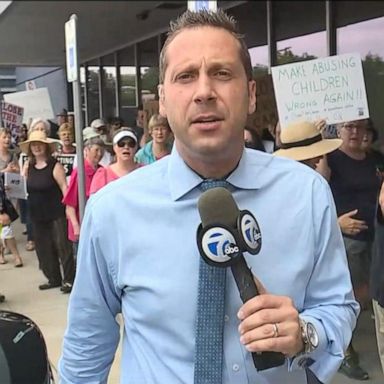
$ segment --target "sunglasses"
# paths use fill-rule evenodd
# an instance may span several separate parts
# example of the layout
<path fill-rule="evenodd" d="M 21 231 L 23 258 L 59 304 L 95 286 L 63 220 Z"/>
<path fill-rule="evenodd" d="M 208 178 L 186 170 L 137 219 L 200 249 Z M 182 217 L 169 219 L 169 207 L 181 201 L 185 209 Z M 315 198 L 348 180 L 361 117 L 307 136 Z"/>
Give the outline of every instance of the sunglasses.
<path fill-rule="evenodd" d="M 136 142 L 135 142 L 132 140 L 120 140 L 117 144 L 118 147 L 121 148 L 125 147 L 126 145 L 130 148 L 134 148 L 136 146 Z"/>

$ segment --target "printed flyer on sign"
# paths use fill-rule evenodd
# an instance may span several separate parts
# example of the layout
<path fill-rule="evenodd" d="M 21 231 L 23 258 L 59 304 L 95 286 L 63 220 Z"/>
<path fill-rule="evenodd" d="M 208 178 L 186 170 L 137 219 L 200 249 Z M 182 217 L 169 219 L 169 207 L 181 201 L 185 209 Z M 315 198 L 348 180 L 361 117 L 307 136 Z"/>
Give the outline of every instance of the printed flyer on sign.
<path fill-rule="evenodd" d="M 7 185 L 7 197 L 9 198 L 22 199 L 27 199 L 27 196 L 26 181 L 24 177 L 17 173 L 5 172 L 4 175 L 4 183 L 6 187 Z"/>
<path fill-rule="evenodd" d="M 312 120 L 325 119 L 328 124 L 335 124 L 346 121 L 365 119 L 369 117 L 368 105 L 362 68 L 361 58 L 359 54 L 344 54 L 335 56 L 278 66 L 272 68 L 272 75 L 280 123 L 283 129 L 288 123 L 297 120 Z"/>

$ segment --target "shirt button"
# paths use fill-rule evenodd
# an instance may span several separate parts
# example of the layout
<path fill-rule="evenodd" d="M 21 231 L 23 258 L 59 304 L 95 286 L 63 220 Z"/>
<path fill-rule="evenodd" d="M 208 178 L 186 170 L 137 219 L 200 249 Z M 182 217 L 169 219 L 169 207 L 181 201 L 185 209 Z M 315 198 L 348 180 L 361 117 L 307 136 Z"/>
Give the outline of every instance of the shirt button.
<path fill-rule="evenodd" d="M 224 316 L 224 321 L 227 322 L 229 321 L 229 316 L 227 315 Z"/>
<path fill-rule="evenodd" d="M 232 368 L 234 372 L 235 370 L 235 372 L 239 371 L 240 368 L 238 364 L 233 364 Z"/>

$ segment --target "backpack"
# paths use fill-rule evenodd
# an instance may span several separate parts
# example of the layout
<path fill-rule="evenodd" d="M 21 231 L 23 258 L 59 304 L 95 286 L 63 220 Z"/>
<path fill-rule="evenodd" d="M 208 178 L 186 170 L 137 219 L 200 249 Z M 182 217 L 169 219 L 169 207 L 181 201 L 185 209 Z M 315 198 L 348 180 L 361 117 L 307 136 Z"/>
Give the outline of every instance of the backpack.
<path fill-rule="evenodd" d="M 9 311 L 1 310 L 0 313 L 0 384 L 54 384 L 51 368 L 48 358 L 46 344 L 43 336 L 37 325 L 29 318 L 21 314 Z"/>

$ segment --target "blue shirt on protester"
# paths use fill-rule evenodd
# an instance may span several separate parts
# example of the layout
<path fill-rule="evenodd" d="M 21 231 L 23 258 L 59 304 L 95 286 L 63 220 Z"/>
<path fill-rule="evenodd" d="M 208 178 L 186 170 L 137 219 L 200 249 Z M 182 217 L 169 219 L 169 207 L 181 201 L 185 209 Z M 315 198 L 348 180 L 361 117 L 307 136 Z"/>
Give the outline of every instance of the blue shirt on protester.
<path fill-rule="evenodd" d="M 196 312 L 200 255 L 196 244 L 196 230 L 200 222 L 197 206 L 202 179 L 187 166 L 174 147 L 172 154 L 148 167 L 144 167 L 106 186 L 89 200 L 82 226 L 78 258 L 77 275 L 69 304 L 68 321 L 59 368 L 62 384 L 106 383 L 120 336 L 116 315 L 121 312 L 125 321 L 121 365 L 121 384 L 193 383 Z M 359 309 L 354 299 L 341 235 L 329 186 L 321 176 L 308 167 L 293 161 L 246 149 L 238 166 L 227 179 L 234 187 L 233 195 L 240 209 L 249 209 L 258 220 L 262 235 L 262 249 L 257 256 L 245 255 L 248 264 L 269 293 L 290 296 L 302 317 L 314 324 L 319 335 L 319 347 L 304 360 L 302 356 L 287 360 L 284 366 L 259 372 L 254 367 L 251 355 L 239 341 L 237 312 L 242 304 L 232 273 L 227 271 L 226 288 L 223 383 L 297 384 L 306 383 L 304 362 L 313 362 L 310 368 L 323 383 L 329 382 L 341 363 L 344 351 L 349 343 Z"/>

